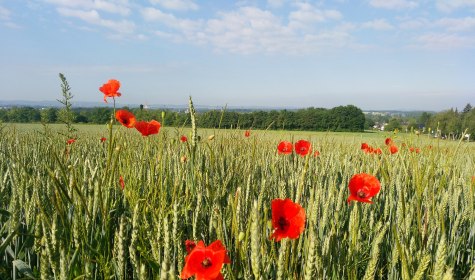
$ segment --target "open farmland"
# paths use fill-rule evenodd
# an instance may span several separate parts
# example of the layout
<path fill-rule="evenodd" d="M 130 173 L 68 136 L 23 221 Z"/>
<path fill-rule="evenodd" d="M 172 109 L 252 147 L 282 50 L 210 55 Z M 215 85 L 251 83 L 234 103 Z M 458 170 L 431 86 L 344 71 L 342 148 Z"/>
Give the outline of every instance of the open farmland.
<path fill-rule="evenodd" d="M 110 132 L 107 126 L 77 126 L 75 143 L 67 144 L 68 138 L 58 132 L 66 132 L 63 126 L 19 125 L 7 124 L 2 127 L 0 138 L 0 279 L 36 278 L 52 279 L 178 279 L 185 265 L 186 240 L 208 244 L 220 239 L 231 262 L 222 266 L 221 273 L 227 279 L 475 279 L 475 147 L 473 143 L 431 139 L 424 135 L 377 133 L 326 133 L 271 131 L 253 131 L 245 138 L 243 130 L 198 130 L 198 140 L 193 144 L 190 129 L 162 127 L 158 134 L 144 137 L 132 129 L 115 125 Z M 305 228 L 298 238 L 276 241 L 269 238 L 273 232 L 271 202 L 277 198 L 289 198 L 302 206 L 306 212 Z M 379 179 L 382 189 L 372 198 L 373 204 L 354 201 L 347 203 L 349 179 L 357 173 L 368 173 Z M 307 156 L 278 154 L 277 145 L 284 140 L 294 143 L 301 139 L 309 140 L 313 150 Z M 381 154 L 366 153 L 360 149 L 363 142 L 382 150 Z M 398 153 L 391 154 L 385 144 L 386 137 L 391 137 L 398 149 Z M 189 140 L 183 143 L 179 140 L 185 134 Z M 411 153 L 411 147 L 420 149 Z"/>

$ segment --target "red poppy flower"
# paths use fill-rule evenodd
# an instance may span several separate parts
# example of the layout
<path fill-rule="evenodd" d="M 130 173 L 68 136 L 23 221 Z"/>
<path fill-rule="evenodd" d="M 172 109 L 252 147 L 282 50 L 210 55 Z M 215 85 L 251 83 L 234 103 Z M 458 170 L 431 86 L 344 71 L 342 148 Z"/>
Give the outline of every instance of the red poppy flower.
<path fill-rule="evenodd" d="M 310 142 L 309 142 L 305 140 L 300 140 L 295 143 L 295 152 L 300 155 L 303 156 L 307 155 L 310 151 L 311 150 L 311 146 Z"/>
<path fill-rule="evenodd" d="M 77 140 L 73 138 L 68 140 L 67 139 L 67 144 L 70 145 L 76 141 Z"/>
<path fill-rule="evenodd" d="M 115 116 L 116 119 L 123 125 L 128 128 L 131 128 L 135 126 L 136 122 L 135 116 L 130 112 L 126 110 L 117 110 Z"/>
<path fill-rule="evenodd" d="M 149 122 L 141 121 L 140 121 L 135 124 L 135 128 L 144 136 L 148 136 L 153 134 L 157 134 L 159 131 L 161 127 L 161 124 L 157 121 L 153 120 Z"/>
<path fill-rule="evenodd" d="M 361 145 L 361 149 L 363 150 L 367 150 L 369 147 L 370 146 L 366 143 L 362 143 Z"/>
<path fill-rule="evenodd" d="M 245 137 L 250 137 L 250 130 L 246 130 L 244 134 Z"/>
<path fill-rule="evenodd" d="M 305 221 L 306 217 L 305 210 L 299 204 L 294 202 L 287 198 L 285 199 L 274 199 L 271 204 L 272 212 L 272 223 L 274 230 L 270 238 L 274 238 L 277 242 L 284 238 L 296 239 L 304 231 L 305 225 Z"/>
<path fill-rule="evenodd" d="M 375 177 L 371 175 L 365 173 L 361 173 L 355 175 L 350 179 L 348 187 L 349 187 L 350 194 L 347 200 L 348 204 L 353 200 L 359 201 L 361 202 L 372 203 L 371 198 L 377 194 L 380 190 L 381 186 L 379 180 Z"/>
<path fill-rule="evenodd" d="M 314 157 L 316 157 L 320 155 L 320 153 L 317 149 L 314 153 Z"/>
<path fill-rule="evenodd" d="M 398 147 L 394 145 L 391 145 L 389 148 L 391 154 L 394 154 L 398 152 Z"/>
<path fill-rule="evenodd" d="M 104 93 L 104 101 L 107 103 L 106 97 L 120 97 L 121 95 L 120 91 L 119 93 L 118 91 L 120 87 L 120 83 L 118 80 L 112 79 L 105 84 L 104 85 L 98 89 L 103 93 Z"/>
<path fill-rule="evenodd" d="M 188 254 L 196 247 L 196 243 L 194 241 L 190 240 L 186 240 L 185 243 L 186 250 Z"/>
<path fill-rule="evenodd" d="M 392 145 L 392 139 L 390 138 L 386 138 L 385 140 L 385 144 L 389 146 L 391 143 Z"/>
<path fill-rule="evenodd" d="M 293 146 L 291 142 L 285 141 L 281 141 L 278 145 L 277 149 L 278 149 L 279 154 L 291 154 L 293 150 Z"/>
<path fill-rule="evenodd" d="M 120 186 L 123 191 L 125 187 L 125 185 L 124 180 L 122 176 L 120 176 L 119 181 Z"/>
<path fill-rule="evenodd" d="M 412 152 L 419 153 L 420 151 L 420 149 L 418 148 L 411 147 L 409 148 L 410 152 Z"/>
<path fill-rule="evenodd" d="M 195 279 L 208 280 L 223 279 L 223 278 L 220 272 L 224 263 L 230 263 L 230 259 L 227 255 L 225 247 L 219 239 L 206 247 L 203 241 L 198 242 L 185 258 L 185 265 L 181 273 L 180 278 L 185 279 L 195 276 Z"/>
<path fill-rule="evenodd" d="M 182 135 L 180 139 L 181 142 L 187 142 L 187 137 L 183 135 Z"/>
<path fill-rule="evenodd" d="M 106 140 L 105 136 L 104 138 L 103 136 L 100 140 L 101 142 L 105 142 Z"/>
<path fill-rule="evenodd" d="M 378 154 L 382 154 L 382 150 L 379 148 L 376 149 L 375 150 L 374 148 L 373 153 Z"/>

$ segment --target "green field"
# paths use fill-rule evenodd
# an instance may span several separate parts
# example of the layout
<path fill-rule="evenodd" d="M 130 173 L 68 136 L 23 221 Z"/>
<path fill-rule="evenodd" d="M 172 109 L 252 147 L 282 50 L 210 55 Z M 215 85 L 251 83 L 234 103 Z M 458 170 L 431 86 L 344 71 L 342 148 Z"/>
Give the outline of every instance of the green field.
<path fill-rule="evenodd" d="M 76 125 L 76 142 L 68 146 L 65 127 L 61 125 L 3 124 L 0 138 L 0 279 L 178 279 L 185 263 L 185 240 L 204 241 L 207 245 L 216 240 L 221 240 L 231 261 L 220 270 L 226 279 L 475 279 L 475 143 L 433 139 L 428 136 L 402 133 L 343 133 L 321 132 L 251 131 L 251 137 L 244 137 L 244 130 L 198 130 L 199 140 L 193 149 L 190 129 L 163 127 L 158 135 L 143 137 L 135 130 L 115 125 L 111 136 L 108 126 Z M 271 201 L 276 198 L 289 198 L 300 203 L 306 212 L 305 229 L 298 239 L 272 240 Z M 363 172 L 376 176 L 381 183 L 381 190 L 373 199 L 373 204 L 354 202 L 347 204 L 349 178 Z M 319 157 L 277 154 L 277 144 L 283 140 L 294 142 L 300 139 L 311 141 L 312 149 L 320 152 Z M 382 155 L 364 153 L 360 147 L 363 142 L 382 149 Z M 399 148 L 399 152 L 391 155 L 383 142 L 389 136 Z M 181 135 L 188 136 L 189 142 L 178 141 Z M 409 152 L 410 147 L 420 148 L 420 153 Z M 123 191 L 119 182 L 121 175 L 124 181 Z M 100 137 L 106 137 L 107 141 L 101 144 Z"/>

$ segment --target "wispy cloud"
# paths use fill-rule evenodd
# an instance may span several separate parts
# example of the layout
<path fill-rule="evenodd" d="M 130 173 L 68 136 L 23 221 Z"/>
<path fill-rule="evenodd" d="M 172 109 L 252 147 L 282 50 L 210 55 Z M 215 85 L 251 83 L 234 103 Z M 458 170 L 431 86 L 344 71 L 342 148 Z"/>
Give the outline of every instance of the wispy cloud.
<path fill-rule="evenodd" d="M 1 6 L 0 7 L 0 22 L 5 26 L 8 28 L 14 29 L 18 29 L 22 27 L 21 26 L 12 21 L 12 12 L 8 9 Z"/>
<path fill-rule="evenodd" d="M 102 18 L 99 13 L 95 10 L 89 10 L 87 11 L 83 10 L 60 7 L 61 8 L 57 8 L 58 13 L 64 17 L 68 17 L 77 18 L 89 24 L 94 25 L 105 27 L 112 30 L 122 34 L 128 34 L 132 33 L 135 29 L 135 25 L 133 22 L 126 20 L 120 20 L 116 21 Z"/>
<path fill-rule="evenodd" d="M 399 22 L 399 28 L 403 30 L 415 30 L 427 27 L 431 24 L 429 20 L 424 18 L 412 18 L 408 19 L 404 19 Z"/>
<path fill-rule="evenodd" d="M 140 40 L 153 40 L 153 37 L 175 43 L 185 43 L 209 48 L 215 51 L 245 54 L 261 53 L 266 54 L 301 54 L 314 53 L 341 48 L 352 50 L 370 47 L 384 47 L 385 42 L 393 41 L 397 33 L 399 47 L 419 45 L 419 48 L 433 49 L 468 48 L 474 47 L 468 33 L 475 30 L 475 16 L 456 17 L 441 13 L 441 8 L 447 11 L 462 8 L 475 7 L 475 1 L 453 0 L 420 1 L 412 0 L 361 0 L 365 3 L 380 10 L 369 9 L 369 21 L 358 21 L 359 17 L 341 7 L 345 5 L 353 5 L 352 1 L 341 1 L 333 0 L 333 5 L 328 5 L 323 1 L 312 2 L 300 0 L 269 0 L 265 1 L 249 0 L 242 0 L 212 14 L 206 13 L 196 0 L 148 0 L 148 4 L 127 0 L 37 0 L 55 6 L 57 12 L 64 17 L 79 19 L 88 28 L 99 26 L 108 31 L 107 38 L 115 39 L 124 37 Z M 12 17 L 10 11 L 0 6 L 0 20 Z M 427 8 L 433 10 L 432 14 L 421 12 Z M 379 32 L 388 30 L 395 31 L 390 33 Z"/>
<path fill-rule="evenodd" d="M 149 1 L 153 4 L 157 4 L 166 9 L 173 10 L 185 11 L 188 10 L 196 10 L 200 7 L 193 1 L 189 0 L 151 0 Z"/>
<path fill-rule="evenodd" d="M 362 24 L 362 27 L 376 30 L 389 30 L 394 29 L 394 26 L 389 23 L 386 19 L 374 19 L 376 20 L 369 21 Z"/>
<path fill-rule="evenodd" d="M 338 20 L 342 18 L 342 14 L 336 10 L 324 9 L 320 9 L 308 3 L 297 3 L 298 10 L 292 11 L 289 15 L 289 20 L 296 21 L 304 23 L 323 22 L 329 20 Z"/>
<path fill-rule="evenodd" d="M 475 1 L 471 0 L 437 0 L 437 1 L 436 5 L 439 10 L 445 12 L 451 12 L 455 10 L 464 8 L 464 9 L 468 8 L 474 10 L 475 12 Z"/>
<path fill-rule="evenodd" d="M 419 44 L 411 46 L 418 49 L 439 50 L 448 50 L 468 48 L 473 48 L 475 45 L 475 39 L 470 36 L 463 36 L 455 34 L 441 33 L 430 33 L 419 36 L 415 41 Z"/>
<path fill-rule="evenodd" d="M 414 8 L 418 6 L 418 4 L 416 1 L 400 0 L 370 0 L 369 3 L 372 6 L 376 8 L 393 9 L 405 9 L 410 8 L 408 9 Z"/>
<path fill-rule="evenodd" d="M 236 10 L 220 12 L 213 18 L 197 20 L 183 19 L 155 8 L 146 8 L 142 10 L 144 19 L 150 21 L 156 21 L 180 33 L 180 38 L 164 29 L 159 29 L 156 34 L 161 37 L 171 38 L 175 41 L 182 39 L 195 44 L 202 45 L 207 44 L 219 51 L 226 51 L 245 54 L 256 53 L 300 53 L 317 52 L 329 46 L 338 47 L 346 45 L 351 37 L 345 28 L 338 28 L 341 26 L 329 27 L 319 31 L 314 25 L 329 20 L 341 19 L 342 15 L 337 10 L 320 10 L 308 5 L 298 5 L 297 9 L 290 13 L 286 21 L 269 11 L 252 6 L 241 7 Z"/>
<path fill-rule="evenodd" d="M 96 10 L 103 11 L 108 13 L 112 13 L 119 14 L 125 16 L 130 14 L 130 10 L 128 0 L 68 0 L 43 0 L 48 3 L 57 5 L 58 7 L 73 8 L 78 8 L 88 10 Z"/>
<path fill-rule="evenodd" d="M 286 0 L 267 0 L 267 5 L 270 7 L 275 8 L 279 8 L 283 6 L 285 1 Z"/>
<path fill-rule="evenodd" d="M 11 11 L 1 6 L 0 7 L 0 20 L 1 20 L 5 21 L 10 20 Z"/>
<path fill-rule="evenodd" d="M 463 18 L 443 18 L 439 20 L 436 21 L 435 25 L 443 28 L 449 31 L 468 31 L 474 29 L 475 29 L 475 17 L 465 17 Z"/>

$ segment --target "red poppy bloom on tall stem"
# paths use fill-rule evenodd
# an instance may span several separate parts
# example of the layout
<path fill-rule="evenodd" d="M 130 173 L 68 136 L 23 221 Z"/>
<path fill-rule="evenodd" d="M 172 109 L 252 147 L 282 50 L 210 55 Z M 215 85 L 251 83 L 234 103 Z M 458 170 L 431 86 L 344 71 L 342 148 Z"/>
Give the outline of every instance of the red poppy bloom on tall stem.
<path fill-rule="evenodd" d="M 185 135 L 183 135 L 180 137 L 180 141 L 183 142 L 187 142 L 188 139 L 187 138 Z"/>
<path fill-rule="evenodd" d="M 150 135 L 157 134 L 159 131 L 161 127 L 161 125 L 158 121 L 154 120 L 150 121 L 151 122 L 140 121 L 135 124 L 135 128 L 144 136 L 148 136 Z"/>
<path fill-rule="evenodd" d="M 389 146 L 390 145 L 392 144 L 392 139 L 388 137 L 388 138 L 385 139 L 385 144 Z"/>
<path fill-rule="evenodd" d="M 398 147 L 394 145 L 391 145 L 389 148 L 391 154 L 394 154 L 398 152 Z"/>
<path fill-rule="evenodd" d="M 206 280 L 211 280 L 224 279 L 220 271 L 224 263 L 230 263 L 226 250 L 220 239 L 215 241 L 206 247 L 203 241 L 200 241 L 195 245 L 193 241 L 187 240 L 187 251 L 190 250 L 188 254 L 185 258 L 185 264 L 180 275 L 180 279 L 186 279 L 195 276 L 195 279 Z"/>
<path fill-rule="evenodd" d="M 67 141 L 68 146 L 69 145 L 73 144 L 73 143 L 77 140 L 73 138 L 68 140 Z"/>
<path fill-rule="evenodd" d="M 115 114 L 115 118 L 124 126 L 128 128 L 130 128 L 134 127 L 136 123 L 136 119 L 134 115 L 130 112 L 126 110 L 117 110 Z"/>
<path fill-rule="evenodd" d="M 114 79 L 110 79 L 107 83 L 100 87 L 99 89 L 104 95 L 104 100 L 107 104 L 107 97 L 112 97 L 112 98 L 121 96 L 121 93 L 119 92 L 118 91 L 120 87 L 120 83 L 119 81 Z"/>
<path fill-rule="evenodd" d="M 309 141 L 304 140 L 300 140 L 295 143 L 295 152 L 300 155 L 303 156 L 307 155 L 310 151 L 311 149 L 311 145 Z"/>
<path fill-rule="evenodd" d="M 250 137 L 250 130 L 246 130 L 244 134 L 245 137 Z"/>
<path fill-rule="evenodd" d="M 272 223 L 274 231 L 270 237 L 272 239 L 274 238 L 277 242 L 284 238 L 297 239 L 304 230 L 305 226 L 305 222 L 306 216 L 305 211 L 299 203 L 294 203 L 291 199 L 285 198 L 287 199 L 274 199 L 271 204 L 272 212 Z"/>
<path fill-rule="evenodd" d="M 350 194 L 347 200 L 348 204 L 350 204 L 350 201 L 354 200 L 367 203 L 372 203 L 371 198 L 377 194 L 380 190 L 381 186 L 379 180 L 375 177 L 371 175 L 365 173 L 361 173 L 355 175 L 350 179 L 348 187 L 350 192 Z"/>
<path fill-rule="evenodd" d="M 291 142 L 285 141 L 281 141 L 278 145 L 277 149 L 279 154 L 291 154 L 293 150 L 293 146 Z"/>

